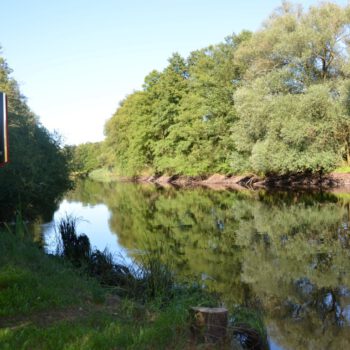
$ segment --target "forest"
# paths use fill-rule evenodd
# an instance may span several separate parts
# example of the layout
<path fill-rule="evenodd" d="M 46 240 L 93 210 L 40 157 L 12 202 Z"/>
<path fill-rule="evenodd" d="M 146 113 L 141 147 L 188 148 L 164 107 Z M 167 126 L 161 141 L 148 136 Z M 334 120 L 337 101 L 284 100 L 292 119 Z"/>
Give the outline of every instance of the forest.
<path fill-rule="evenodd" d="M 251 172 L 262 175 L 301 173 L 328 173 L 338 166 L 350 164 L 350 63 L 349 58 L 350 6 L 343 7 L 332 3 L 322 3 L 305 11 L 299 6 L 284 1 L 281 7 L 271 14 L 256 33 L 246 31 L 226 37 L 224 42 L 191 52 L 187 59 L 174 52 L 165 69 L 161 71 L 154 70 L 145 77 L 142 89 L 133 92 L 124 99 L 115 113 L 105 124 L 105 139 L 102 143 L 82 145 L 76 148 L 75 159 L 81 170 L 90 171 L 93 163 L 95 168 L 105 167 L 119 174 L 128 176 L 158 174 L 197 176 L 208 175 L 215 173 L 236 174 Z"/>
<path fill-rule="evenodd" d="M 175 52 L 169 59 L 168 65 L 161 71 L 154 70 L 145 77 L 142 89 L 133 92 L 124 99 L 114 114 L 105 124 L 105 138 L 103 142 L 62 147 L 60 136 L 49 132 L 29 108 L 5 59 L 0 56 L 0 90 L 6 92 L 9 98 L 9 119 L 10 163 L 0 171 L 0 202 L 2 206 L 0 220 L 12 217 L 20 210 L 29 218 L 43 212 L 52 213 L 60 195 L 70 187 L 69 173 L 74 169 L 77 173 L 88 173 L 100 167 L 122 176 L 155 175 L 172 175 L 205 176 L 217 173 L 228 175 L 250 173 L 261 175 L 280 175 L 300 173 L 327 173 L 342 165 L 350 165 L 350 62 L 349 58 L 350 38 L 350 7 L 325 2 L 306 11 L 299 6 L 284 1 L 279 9 L 274 11 L 256 32 L 243 31 L 226 37 L 224 42 L 191 52 L 186 59 Z"/>

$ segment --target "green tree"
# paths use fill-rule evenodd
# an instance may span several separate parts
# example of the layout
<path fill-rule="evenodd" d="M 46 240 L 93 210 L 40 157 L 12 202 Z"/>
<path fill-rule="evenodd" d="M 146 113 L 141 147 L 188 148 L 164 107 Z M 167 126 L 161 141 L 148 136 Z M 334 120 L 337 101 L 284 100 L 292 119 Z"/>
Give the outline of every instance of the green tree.
<path fill-rule="evenodd" d="M 112 118 L 105 124 L 106 146 L 108 156 L 108 164 L 116 168 L 117 172 L 123 175 L 127 175 L 131 176 L 142 173 L 145 169 L 153 167 L 153 155 L 151 145 L 153 138 L 151 134 L 150 119 L 150 102 L 145 91 L 138 91 L 128 96 L 122 103 Z"/>
<path fill-rule="evenodd" d="M 228 158 L 234 149 L 234 145 L 229 128 L 237 120 L 234 107 L 233 94 L 236 89 L 242 73 L 240 65 L 234 64 L 234 56 L 238 46 L 251 35 L 248 31 L 238 35 L 232 35 L 223 43 L 200 50 L 192 52 L 188 60 L 189 81 L 188 86 L 189 91 L 184 97 L 181 103 L 180 113 L 176 117 L 170 131 L 168 139 L 173 150 L 172 163 L 174 165 L 173 172 L 189 175 L 199 175 L 210 174 L 215 172 L 224 173 L 232 172 Z"/>
<path fill-rule="evenodd" d="M 173 161 L 174 153 L 174 148 L 169 135 L 175 123 L 175 121 L 181 112 L 181 105 L 183 98 L 188 94 L 188 69 L 185 60 L 179 54 L 175 53 L 169 60 L 169 64 L 164 70 L 155 84 L 145 90 L 151 103 L 150 120 L 150 138 L 151 142 L 150 146 L 152 151 L 154 168 L 156 172 L 175 174 Z"/>
<path fill-rule="evenodd" d="M 104 166 L 105 158 L 103 155 L 103 145 L 101 142 L 97 142 L 93 143 L 89 142 L 75 146 L 66 146 L 65 148 L 71 155 L 72 162 L 71 167 L 73 172 L 82 175 L 86 175 L 95 169 L 99 168 Z"/>
<path fill-rule="evenodd" d="M 240 65 L 233 63 L 234 54 L 240 43 L 249 38 L 250 33 L 244 32 L 240 35 L 228 37 L 224 43 L 193 52 L 187 60 L 175 53 L 169 60 L 169 65 L 161 72 L 153 71 L 145 79 L 143 91 L 134 92 L 125 99 L 112 118 L 106 124 L 106 143 L 111 161 L 124 174 L 135 175 L 143 172 L 194 175 L 203 175 L 212 172 L 232 172 L 228 159 L 233 149 L 233 142 L 230 136 L 230 125 L 235 121 L 235 113 L 233 103 L 233 93 L 236 89 L 242 73 Z"/>
<path fill-rule="evenodd" d="M 238 50 L 236 58 L 246 69 L 242 86 L 235 94 L 235 98 L 238 120 L 232 127 L 235 145 L 239 153 L 232 156 L 232 166 L 239 168 L 241 159 L 245 159 L 244 167 L 258 172 L 265 173 L 285 174 L 299 172 L 328 172 L 339 164 L 344 153 L 349 151 L 348 142 L 349 116 L 344 114 L 344 81 L 348 76 L 347 71 L 348 57 L 345 51 L 349 37 L 349 9 L 334 4 L 326 3 L 310 8 L 309 12 L 303 13 L 300 8 L 284 2 L 282 7 L 269 18 L 262 30 L 255 33 L 250 40 L 243 43 Z"/>
<path fill-rule="evenodd" d="M 255 80 L 251 87 L 246 87 L 239 90 L 235 96 L 237 112 L 240 118 L 238 122 L 233 126 L 234 135 L 237 149 L 249 156 L 250 165 L 255 172 L 285 174 L 296 172 L 308 172 L 331 171 L 341 160 L 340 144 L 337 137 L 342 121 L 342 111 L 339 98 L 333 97 L 331 87 L 325 84 L 310 86 L 305 93 L 299 94 L 283 93 L 274 95 L 274 78 L 277 73 L 273 72 L 267 76 Z"/>
<path fill-rule="evenodd" d="M 186 64 L 180 55 L 174 54 L 169 60 L 169 65 L 160 73 L 156 71 L 151 72 L 145 79 L 143 90 L 135 92 L 127 97 L 122 103 L 114 115 L 106 124 L 105 128 L 107 148 L 112 162 L 121 174 L 136 175 L 145 172 L 165 172 L 169 169 L 167 160 L 171 157 L 172 150 L 167 140 L 171 126 L 174 124 L 174 119 L 179 113 L 181 99 L 186 92 L 187 80 Z"/>

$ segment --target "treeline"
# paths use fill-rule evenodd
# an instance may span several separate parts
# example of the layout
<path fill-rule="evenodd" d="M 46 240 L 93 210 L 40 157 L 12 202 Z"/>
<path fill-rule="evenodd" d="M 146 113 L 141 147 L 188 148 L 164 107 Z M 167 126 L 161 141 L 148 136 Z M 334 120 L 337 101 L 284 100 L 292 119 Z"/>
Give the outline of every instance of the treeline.
<path fill-rule="evenodd" d="M 329 172 L 343 162 L 350 163 L 350 63 L 349 58 L 350 6 L 342 7 L 332 3 L 323 3 L 304 12 L 299 6 L 285 2 L 273 13 L 256 33 L 245 32 L 227 37 L 223 43 L 192 52 L 187 59 L 175 53 L 169 60 L 168 66 L 161 72 L 154 70 L 145 78 L 143 89 L 127 96 L 111 119 L 105 125 L 106 138 L 101 147 L 102 157 L 98 158 L 98 166 L 107 166 L 124 175 L 157 174 L 207 175 L 213 173 L 234 174 L 248 171 L 263 174 L 316 173 Z"/>
<path fill-rule="evenodd" d="M 13 220 L 18 212 L 24 218 L 50 217 L 56 207 L 59 196 L 70 187 L 68 153 L 61 147 L 59 135 L 49 133 L 40 123 L 37 116 L 29 109 L 25 98 L 20 92 L 18 84 L 11 76 L 12 72 L 4 58 L 0 56 L 0 90 L 8 95 L 9 153 L 10 162 L 0 169 L 0 222 Z"/>
<path fill-rule="evenodd" d="M 103 143 L 99 142 L 86 142 L 88 143 L 81 144 L 77 146 L 75 145 L 66 145 L 65 148 L 70 160 L 70 167 L 74 176 L 83 177 L 87 176 L 90 172 L 100 167 L 104 166 L 106 162 L 104 161 L 105 157 L 103 154 L 104 150 Z"/>

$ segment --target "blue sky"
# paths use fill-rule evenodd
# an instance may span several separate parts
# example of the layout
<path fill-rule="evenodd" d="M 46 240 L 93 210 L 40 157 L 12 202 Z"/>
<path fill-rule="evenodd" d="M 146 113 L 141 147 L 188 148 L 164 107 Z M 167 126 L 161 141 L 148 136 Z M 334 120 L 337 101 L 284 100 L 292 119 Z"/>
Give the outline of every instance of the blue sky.
<path fill-rule="evenodd" d="M 13 76 L 20 84 L 21 90 L 28 99 L 28 104 L 49 130 L 57 130 L 64 136 L 66 143 L 73 144 L 90 141 L 98 141 L 103 139 L 103 126 L 106 120 L 112 116 L 121 100 L 128 94 L 140 88 L 146 75 L 153 69 L 163 69 L 172 53 L 176 51 L 186 57 L 191 51 L 222 41 L 224 37 L 234 32 L 239 33 L 242 29 L 257 30 L 263 21 L 282 2 L 275 0 L 247 0 L 243 1 L 225 0 L 122 0 L 101 0 L 97 1 L 85 0 L 1 0 L 0 43 L 3 55 L 14 71 Z M 319 1 L 306 0 L 302 2 L 305 9 Z M 347 0 L 337 0 L 338 4 L 345 5 Z"/>

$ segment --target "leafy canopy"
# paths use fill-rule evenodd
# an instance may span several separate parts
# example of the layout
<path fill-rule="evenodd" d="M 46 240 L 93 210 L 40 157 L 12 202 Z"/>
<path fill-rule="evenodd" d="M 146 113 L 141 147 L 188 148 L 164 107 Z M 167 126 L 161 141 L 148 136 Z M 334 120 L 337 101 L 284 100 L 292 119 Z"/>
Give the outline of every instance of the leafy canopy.
<path fill-rule="evenodd" d="M 127 97 L 106 125 L 105 151 L 107 164 L 127 175 L 160 174 L 208 175 L 216 172 L 228 174 L 250 171 L 265 174 L 286 174 L 304 172 L 314 173 L 331 171 L 343 161 L 350 163 L 350 135 L 349 110 L 350 64 L 349 60 L 350 26 L 350 7 L 325 2 L 304 11 L 302 7 L 285 1 L 264 23 L 261 29 L 254 33 L 245 32 L 227 37 L 225 42 L 192 52 L 186 60 L 176 53 L 169 60 L 168 66 L 161 72 L 153 71 L 146 77 L 142 91 L 137 91 Z"/>

